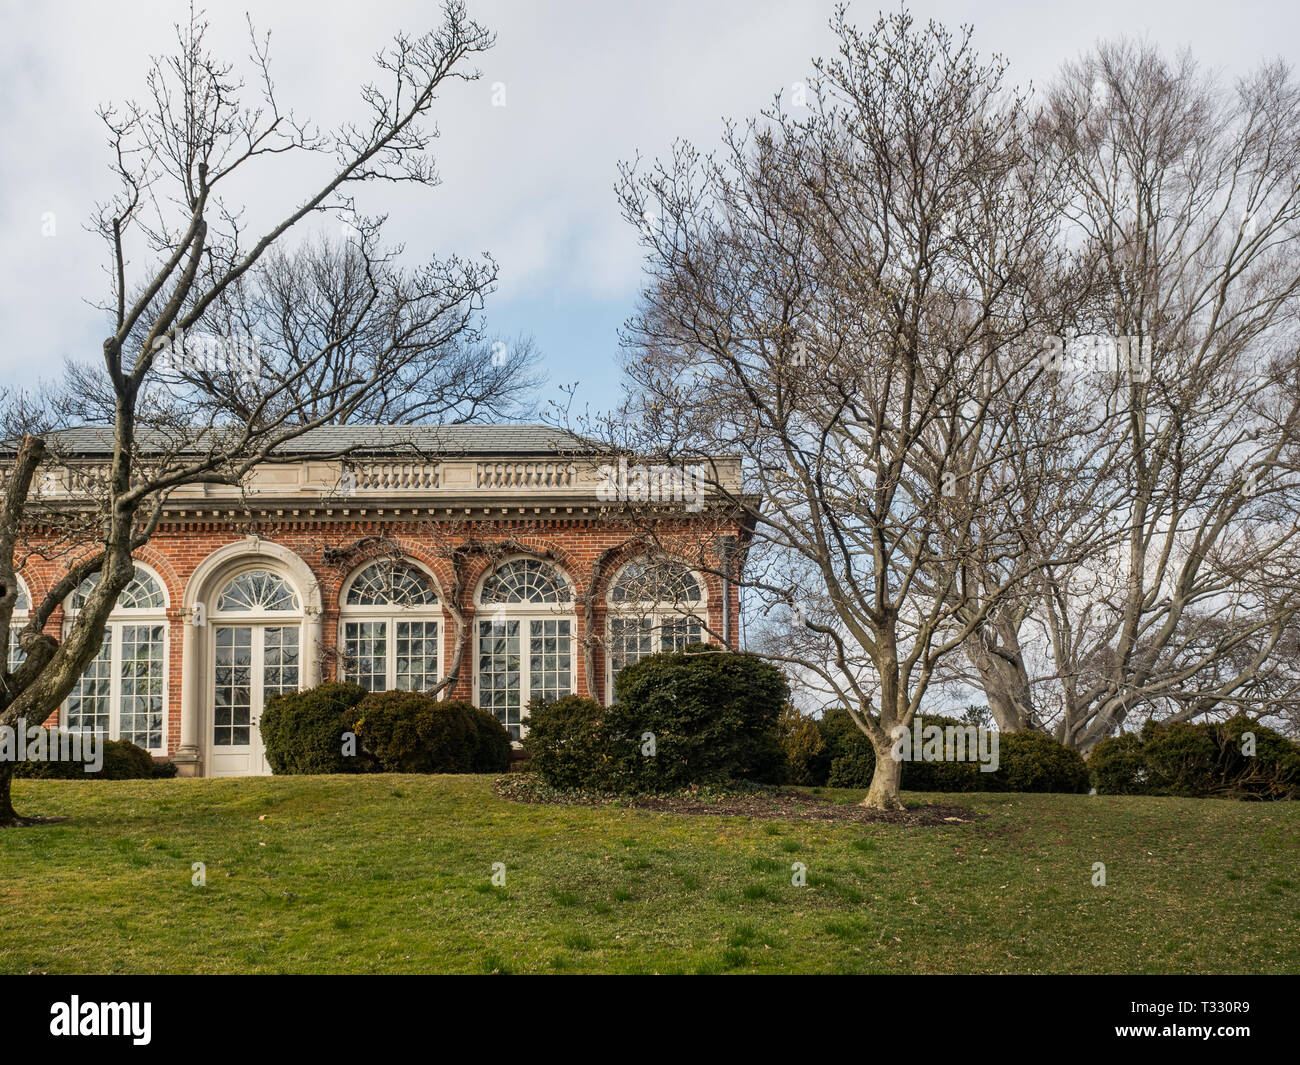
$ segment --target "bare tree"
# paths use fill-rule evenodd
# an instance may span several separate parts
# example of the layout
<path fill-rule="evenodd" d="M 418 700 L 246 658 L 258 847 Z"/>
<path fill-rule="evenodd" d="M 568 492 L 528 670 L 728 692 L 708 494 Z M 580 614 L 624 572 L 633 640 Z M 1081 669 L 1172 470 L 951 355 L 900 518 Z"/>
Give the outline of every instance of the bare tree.
<path fill-rule="evenodd" d="M 792 623 L 789 638 L 767 651 L 848 709 L 879 755 L 866 805 L 899 809 L 899 763 L 889 756 L 893 730 L 914 718 L 942 662 L 960 651 L 1007 597 L 1020 593 L 1027 563 L 1009 515 L 1025 504 L 1025 485 L 1001 479 L 997 466 L 1022 443 L 1013 434 L 1042 379 L 1041 365 L 1024 340 L 1052 323 L 1042 285 L 1060 269 L 1053 252 L 1054 185 L 1025 147 L 1030 119 L 1021 97 L 1002 88 L 1003 65 L 979 60 L 966 32 L 955 38 L 934 23 L 918 28 L 906 12 L 880 20 L 866 33 L 849 24 L 842 8 L 833 19 L 840 55 L 816 64 L 806 113 L 775 104 L 742 127 L 731 126 L 720 154 L 704 157 L 683 143 L 666 164 L 626 166 L 620 191 L 626 216 L 642 229 L 649 274 L 641 308 L 628 329 L 630 385 L 623 432 L 639 447 L 688 460 L 695 453 L 742 455 L 749 483 L 731 502 L 755 530 L 740 583 L 749 598 Z M 971 572 L 999 577 L 974 588 Z"/>
<path fill-rule="evenodd" d="M 318 426 L 391 411 L 395 396 L 434 358 L 449 372 L 438 378 L 427 413 L 459 417 L 509 399 L 510 391 L 492 393 L 492 373 L 474 374 L 458 394 L 453 364 L 479 349 L 473 319 L 495 278 L 495 264 L 450 258 L 403 271 L 379 245 L 382 219 L 356 219 L 350 191 L 371 181 L 437 184 L 426 120 L 441 86 L 478 76 L 464 64 L 491 45 L 492 37 L 452 0 L 439 27 L 414 37 L 402 35 L 376 59 L 380 79 L 362 88 L 365 117 L 324 134 L 279 106 L 269 70 L 267 37 L 252 37 L 256 88 L 250 90 L 204 46 L 205 23 L 193 16 L 177 31 L 178 49 L 149 70 L 144 101 L 102 110 L 120 192 L 98 210 L 97 227 L 107 245 L 112 297 L 103 305 L 110 324 L 102 352 L 109 459 L 106 475 L 73 500 L 44 490 L 46 475 L 62 464 L 77 472 L 57 430 L 96 410 L 74 380 L 36 404 L 21 397 L 6 411 L 11 443 L 0 510 L 0 646 L 6 646 L 16 599 L 15 570 L 34 552 L 65 559 L 67 571 L 32 608 L 18 639 L 25 660 L 0 678 L 0 725 L 43 721 L 65 699 L 100 646 L 105 620 L 134 571 L 132 553 L 151 537 L 171 491 L 195 483 L 239 484 L 252 466 L 281 457 L 293 439 Z M 224 191 L 276 162 L 279 156 L 308 156 L 324 175 L 282 218 L 251 237 Z M 303 224 L 346 214 L 353 232 L 346 252 L 281 251 Z M 266 358 L 198 359 L 193 339 L 204 334 L 230 339 L 232 329 L 260 342 Z M 63 600 L 94 572 L 101 575 L 61 642 L 42 631 Z M 25 823 L 10 804 L 11 763 L 0 763 L 0 826 Z M 325 324 L 321 316 L 336 296 L 338 319 Z"/>
<path fill-rule="evenodd" d="M 1300 409 L 1297 316 L 1300 275 L 1300 89 L 1281 65 L 1265 66 L 1227 92 L 1185 56 L 1171 65 L 1153 47 L 1110 43 L 1065 69 L 1040 111 L 1039 146 L 1061 184 L 1061 243 L 1074 262 L 1062 323 L 1083 334 L 1058 346 L 1052 391 L 1037 411 L 1041 424 L 1077 421 L 1066 449 L 1032 448 L 1018 476 L 1047 484 L 1076 468 L 1069 527 L 1045 524 L 1042 514 L 1018 514 L 1027 553 L 1035 558 L 1012 613 L 990 616 L 971 655 L 1002 727 L 1039 727 L 1085 752 L 1139 712 L 1185 719 L 1215 712 L 1285 713 L 1295 708 L 1294 642 L 1300 598 L 1296 481 Z M 1108 373 L 1123 346 L 1140 353 L 1140 373 Z M 1021 705 L 1005 707 L 1012 691 Z"/>

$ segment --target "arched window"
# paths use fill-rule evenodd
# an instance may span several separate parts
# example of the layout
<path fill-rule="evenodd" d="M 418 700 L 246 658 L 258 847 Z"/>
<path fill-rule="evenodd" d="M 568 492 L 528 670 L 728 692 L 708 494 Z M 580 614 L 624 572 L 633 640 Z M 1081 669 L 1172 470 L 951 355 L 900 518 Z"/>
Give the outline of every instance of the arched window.
<path fill-rule="evenodd" d="M 372 691 L 393 689 L 421 691 L 434 687 L 441 675 L 441 607 L 432 579 L 422 570 L 404 561 L 382 560 L 369 564 L 354 575 L 345 587 L 340 610 L 342 678 Z"/>
<path fill-rule="evenodd" d="M 522 558 L 506 562 L 497 568 L 484 583 L 479 602 L 486 604 L 531 604 L 568 603 L 571 598 L 570 587 L 555 567 L 536 559 Z"/>
<path fill-rule="evenodd" d="M 576 624 L 572 611 L 573 596 L 570 583 L 557 567 L 538 559 L 520 558 L 504 561 L 483 581 L 477 601 L 477 662 L 476 681 L 478 706 L 495 713 L 516 740 L 522 737 L 528 702 L 535 697 L 550 701 L 573 692 L 573 643 Z"/>
<path fill-rule="evenodd" d="M 30 610 L 30 596 L 26 585 L 21 578 L 16 577 L 16 600 L 11 617 L 8 641 L 8 670 L 12 673 L 25 659 L 25 654 L 19 646 L 19 634 L 28 622 Z"/>
<path fill-rule="evenodd" d="M 63 727 L 71 731 L 98 732 L 111 738 L 127 740 L 155 753 L 166 751 L 165 719 L 168 633 L 166 592 L 157 576 L 137 563 L 131 582 L 123 589 L 107 621 L 99 654 L 88 666 L 64 705 Z M 99 572 L 85 579 L 68 600 L 68 628 L 100 579 Z"/>
<path fill-rule="evenodd" d="M 685 565 L 673 559 L 641 557 L 627 564 L 617 575 L 609 591 L 607 674 L 607 692 L 609 699 L 613 698 L 615 676 L 621 669 L 655 653 L 679 650 L 704 638 L 704 594 L 702 581 Z"/>

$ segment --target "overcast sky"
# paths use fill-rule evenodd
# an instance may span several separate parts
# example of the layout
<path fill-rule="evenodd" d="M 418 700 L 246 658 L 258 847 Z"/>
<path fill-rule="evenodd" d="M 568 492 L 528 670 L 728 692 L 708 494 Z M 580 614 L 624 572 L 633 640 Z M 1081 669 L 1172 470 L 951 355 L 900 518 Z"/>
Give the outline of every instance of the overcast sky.
<path fill-rule="evenodd" d="M 481 59 L 482 81 L 448 90 L 435 112 L 441 134 L 435 153 L 445 183 L 435 190 L 382 188 L 360 200 L 363 211 L 390 213 L 389 237 L 405 242 L 409 256 L 490 251 L 500 263 L 501 283 L 488 305 L 488 327 L 498 333 L 535 335 L 550 382 L 540 399 L 552 397 L 559 382 L 581 381 L 579 396 L 596 408 L 614 403 L 619 393 L 618 327 L 634 307 L 641 269 L 635 232 L 620 219 L 612 189 L 619 159 L 664 154 L 676 136 L 709 148 L 718 142 L 723 116 L 745 117 L 807 75 L 810 57 L 831 52 L 830 2 L 812 0 L 653 0 L 635 5 L 576 0 L 469 0 L 470 13 L 498 34 L 498 45 Z M 31 384 L 66 358 L 97 359 L 104 330 L 89 301 L 106 298 L 103 248 L 84 228 L 95 203 L 114 192 L 97 104 L 141 95 L 149 56 L 167 49 L 188 6 L 177 0 L 24 3 L 0 0 L 0 326 L 0 370 L 7 385 Z M 974 23 L 977 48 L 1007 57 L 1015 83 L 1045 83 L 1061 61 L 1078 55 L 1100 37 L 1145 36 L 1171 52 L 1183 46 L 1229 78 L 1279 54 L 1294 63 L 1300 18 L 1294 3 L 1198 3 L 1145 0 L 1022 2 L 920 2 L 909 5 L 919 19 Z M 327 128 L 361 114 L 356 89 L 373 71 L 372 57 L 397 31 L 420 32 L 438 18 L 432 0 L 369 0 L 354 2 L 275 0 L 253 4 L 210 3 L 211 46 L 235 62 L 248 55 L 244 10 L 272 37 L 272 60 L 280 101 Z M 304 188 L 272 170 L 256 191 L 254 217 L 289 204 Z M 861 26 L 875 20 L 878 3 L 854 3 L 850 11 Z M 506 107 L 492 106 L 492 85 L 504 83 Z M 54 236 L 43 236 L 43 218 L 54 213 Z"/>

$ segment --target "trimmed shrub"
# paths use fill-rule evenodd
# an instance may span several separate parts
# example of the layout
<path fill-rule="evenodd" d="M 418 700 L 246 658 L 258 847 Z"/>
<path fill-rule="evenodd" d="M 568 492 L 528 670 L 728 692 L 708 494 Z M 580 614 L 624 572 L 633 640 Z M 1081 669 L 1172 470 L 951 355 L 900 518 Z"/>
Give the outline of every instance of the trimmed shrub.
<path fill-rule="evenodd" d="M 533 770 L 552 787 L 625 792 L 667 792 L 691 785 L 739 782 L 780 783 L 787 769 L 776 722 L 789 696 L 788 686 L 779 669 L 750 654 L 723 652 L 699 644 L 682 651 L 651 656 L 619 672 L 616 682 L 617 702 L 610 708 L 572 695 L 548 704 L 530 703 L 526 747 Z M 653 755 L 644 753 L 647 732 L 653 736 Z"/>
<path fill-rule="evenodd" d="M 993 791 L 1077 793 L 1089 790 L 1089 775 L 1087 764 L 1078 752 L 1062 745 L 1050 736 L 1029 729 L 999 734 L 999 768 L 993 773 L 978 773 L 978 764 L 973 767 L 981 779 L 982 790 Z"/>
<path fill-rule="evenodd" d="M 494 717 L 463 701 L 441 701 L 425 693 L 394 690 L 370 693 L 348 711 L 345 718 L 357 736 L 360 749 L 380 771 L 407 773 L 465 773 L 477 771 L 500 771 L 508 767 L 509 741 L 500 742 L 504 728 Z"/>
<path fill-rule="evenodd" d="M 58 761 L 17 761 L 14 766 L 14 777 L 41 779 L 100 780 L 150 779 L 155 775 L 156 762 L 148 751 L 126 740 L 104 740 L 103 745 L 103 764 L 98 772 L 85 773 L 83 761 L 64 760 Z M 59 730 L 44 728 L 46 751 L 54 750 Z"/>
<path fill-rule="evenodd" d="M 912 750 L 912 758 L 903 761 L 900 784 L 903 789 L 919 791 L 957 792 L 987 790 L 990 774 L 981 772 L 978 760 L 978 741 L 975 734 L 969 732 L 970 724 L 950 717 L 921 713 L 921 751 Z M 945 756 L 928 762 L 921 755 L 935 752 L 931 749 L 937 741 L 926 738 L 926 731 L 933 727 L 943 730 L 942 742 L 938 746 Z M 950 730 L 962 730 L 960 738 Z M 955 760 L 958 753 L 962 753 L 963 761 Z"/>
<path fill-rule="evenodd" d="M 610 787 L 610 743 L 605 727 L 605 708 L 594 700 L 574 695 L 567 695 L 551 702 L 535 699 L 530 702 L 527 716 L 528 731 L 522 743 L 529 756 L 530 767 L 552 786 L 564 789 L 585 789 L 604 790 Z"/>
<path fill-rule="evenodd" d="M 342 734 L 351 729 L 345 717 L 368 693 L 357 684 L 327 682 L 310 689 L 273 695 L 267 702 L 260 721 L 260 729 L 268 760 L 274 774 L 319 774 L 363 771 L 366 767 L 358 758 L 343 755 Z"/>
<path fill-rule="evenodd" d="M 825 747 L 816 720 L 802 713 L 792 703 L 787 703 L 782 709 L 777 721 L 778 735 L 787 760 L 786 783 L 807 786 L 824 783 L 824 779 L 818 781 L 819 758 Z"/>
<path fill-rule="evenodd" d="M 1088 764 L 1095 786 L 1100 794 L 1150 794 L 1201 797 L 1218 796 L 1258 800 L 1295 799 L 1300 792 L 1300 747 L 1272 729 L 1241 713 L 1226 721 L 1194 724 L 1147 721 L 1139 735 L 1126 734 L 1102 740 L 1092 751 Z M 1254 755 L 1243 752 L 1247 732 L 1254 737 Z"/>
<path fill-rule="evenodd" d="M 1152 791 L 1159 794 L 1191 796 L 1210 793 L 1215 776 L 1220 750 L 1211 726 L 1184 723 L 1158 724 L 1149 720 L 1142 733 L 1146 769 Z"/>
<path fill-rule="evenodd" d="M 1244 714 L 1239 714 L 1214 727 L 1221 746 L 1222 793 L 1233 797 L 1264 800 L 1295 799 L 1300 796 L 1300 745 Z M 1254 738 L 1254 755 L 1248 756 L 1243 753 L 1244 733 L 1251 733 Z"/>
<path fill-rule="evenodd" d="M 153 779 L 156 764 L 151 754 L 144 748 L 125 740 L 110 740 L 105 743 L 103 769 L 99 776 L 112 780 L 135 779 Z M 82 774 L 92 776 L 96 774 Z"/>
<path fill-rule="evenodd" d="M 630 792 L 665 792 L 696 784 L 724 784 L 732 782 L 780 783 L 787 770 L 776 724 L 789 695 L 788 683 L 779 668 L 750 653 L 721 651 L 697 643 L 680 652 L 652 655 L 620 671 L 615 681 L 616 701 L 604 714 L 614 789 Z M 646 734 L 653 734 L 654 756 L 641 754 Z"/>
<path fill-rule="evenodd" d="M 1136 734 L 1121 734 L 1101 741 L 1093 749 L 1088 758 L 1087 763 L 1093 784 L 1099 794 L 1148 794 L 1151 789 L 1142 739 Z"/>
<path fill-rule="evenodd" d="M 495 714 L 464 701 L 455 701 L 442 705 L 458 705 L 464 707 L 476 731 L 476 741 L 470 771 L 476 773 L 496 773 L 508 771 L 512 755 L 512 740 L 508 730 Z"/>

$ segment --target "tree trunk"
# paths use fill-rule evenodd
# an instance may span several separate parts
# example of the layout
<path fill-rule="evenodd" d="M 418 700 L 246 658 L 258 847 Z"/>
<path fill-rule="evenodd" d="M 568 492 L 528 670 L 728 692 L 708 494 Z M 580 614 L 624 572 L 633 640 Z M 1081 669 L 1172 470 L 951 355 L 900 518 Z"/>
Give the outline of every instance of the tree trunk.
<path fill-rule="evenodd" d="M 893 758 L 890 747 L 886 746 L 883 752 L 877 748 L 873 777 L 868 793 L 861 805 L 877 810 L 898 811 L 905 809 L 900 796 L 901 762 Z"/>
<path fill-rule="evenodd" d="M 22 826 L 32 823 L 29 819 L 19 816 L 12 806 L 11 797 L 11 785 L 13 774 L 13 763 L 7 762 L 0 762 L 0 828 Z"/>
<path fill-rule="evenodd" d="M 1004 631 L 988 636 L 995 641 L 1000 640 L 1001 655 L 985 645 L 980 635 L 972 636 L 966 643 L 964 648 L 967 658 L 980 674 L 982 688 L 991 713 L 1000 731 L 1007 732 L 1038 728 L 1031 698 L 1029 680 L 1015 631 Z"/>

